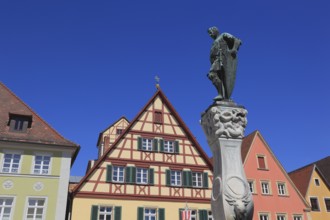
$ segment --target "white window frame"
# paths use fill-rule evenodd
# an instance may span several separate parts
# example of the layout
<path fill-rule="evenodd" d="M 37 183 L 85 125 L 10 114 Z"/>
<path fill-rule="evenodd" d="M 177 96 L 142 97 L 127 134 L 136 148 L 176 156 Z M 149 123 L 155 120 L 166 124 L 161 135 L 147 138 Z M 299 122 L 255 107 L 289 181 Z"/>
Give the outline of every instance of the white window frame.
<path fill-rule="evenodd" d="M 10 220 L 12 220 L 13 215 L 14 211 L 15 203 L 15 197 L 9 196 L 1 196 L 0 199 L 3 199 L 4 201 L 3 203 L 0 203 L 0 208 L 1 206 L 0 213 L 0 219 L 3 219 L 4 211 L 5 208 L 10 208 L 9 219 Z M 8 200 L 11 199 L 12 201 L 11 205 L 9 205 L 5 204 L 5 199 L 6 200 Z"/>
<path fill-rule="evenodd" d="M 287 220 L 287 215 L 283 213 L 278 214 L 276 216 L 276 220 Z"/>
<path fill-rule="evenodd" d="M 286 184 L 285 182 L 277 182 L 278 195 L 283 196 L 288 195 Z M 282 187 L 284 188 L 281 188 Z"/>
<path fill-rule="evenodd" d="M 34 197 L 27 197 L 26 202 L 25 210 L 24 219 L 27 219 L 28 212 L 29 208 L 30 208 L 34 209 L 34 213 L 33 220 L 37 219 L 35 218 L 36 216 L 35 217 L 36 212 L 36 208 L 42 208 L 43 210 L 42 216 L 42 220 L 45 220 L 46 218 L 46 213 L 47 201 L 47 197 L 36 197 L 32 196 Z M 42 206 L 34 206 L 36 205 L 30 206 L 29 204 L 29 200 L 31 199 L 40 200 L 44 200 L 44 205 Z"/>
<path fill-rule="evenodd" d="M 192 172 L 192 186 L 195 187 L 199 188 L 203 187 L 203 173 L 199 172 Z"/>
<path fill-rule="evenodd" d="M 148 184 L 149 169 L 148 168 L 144 168 L 138 167 L 136 169 L 136 183 L 139 184 Z"/>
<path fill-rule="evenodd" d="M 23 152 L 21 151 L 5 150 L 4 152 L 3 150 L 1 171 L 3 173 L 8 173 L 17 174 L 21 172 L 21 166 L 23 159 Z M 20 155 L 20 159 L 18 163 L 18 165 L 17 172 L 12 172 L 13 160 L 13 158 L 11 158 L 9 170 L 10 171 L 6 172 L 4 170 L 5 159 L 5 155 L 7 155 L 7 154 L 16 155 Z"/>
<path fill-rule="evenodd" d="M 170 173 L 170 180 L 171 186 L 182 186 L 182 171 L 178 170 L 171 170 Z"/>
<path fill-rule="evenodd" d="M 259 213 L 259 220 L 270 220 L 270 216 L 269 213 Z"/>
<path fill-rule="evenodd" d="M 174 151 L 175 148 L 175 144 L 174 143 L 176 142 L 169 140 L 164 140 L 164 152 L 167 153 L 174 153 L 175 149 Z"/>
<path fill-rule="evenodd" d="M 198 213 L 196 209 L 192 209 L 191 212 L 191 216 L 190 220 L 197 220 L 197 213 Z"/>
<path fill-rule="evenodd" d="M 119 166 L 113 165 L 112 170 L 112 181 L 115 182 L 120 182 L 120 183 L 124 182 L 125 178 L 125 167 L 123 166 Z M 122 177 L 122 181 L 121 179 Z"/>
<path fill-rule="evenodd" d="M 106 217 L 110 215 L 110 220 L 114 219 L 113 218 L 113 215 L 114 207 L 110 205 L 99 205 L 98 208 L 98 214 L 97 216 L 99 220 L 101 215 L 102 216 L 105 217 L 102 219 L 106 219 Z M 101 208 L 105 208 L 105 210 L 103 211 L 101 211 Z M 108 208 L 111 208 L 110 212 L 106 209 Z"/>
<path fill-rule="evenodd" d="M 271 195 L 271 189 L 270 182 L 268 181 L 261 181 L 261 191 L 263 195 Z M 266 186 L 268 187 L 263 187 Z"/>
<path fill-rule="evenodd" d="M 293 216 L 293 220 L 303 220 L 303 216 L 300 214 L 294 214 Z"/>
<path fill-rule="evenodd" d="M 31 173 L 35 175 L 51 175 L 52 165 L 52 159 L 53 155 L 51 153 L 39 152 L 35 152 L 34 159 L 32 167 L 32 169 Z M 44 161 L 44 157 L 50 157 L 49 162 L 47 173 L 43 173 Z M 42 163 L 40 165 L 40 171 L 38 172 L 36 172 L 36 158 L 37 156 L 41 156 L 42 158 Z"/>
<path fill-rule="evenodd" d="M 141 149 L 147 151 L 152 151 L 153 149 L 153 139 L 149 138 L 142 138 L 142 144 Z"/>
<path fill-rule="evenodd" d="M 255 184 L 255 180 L 248 180 L 249 187 L 250 191 L 252 194 L 256 194 L 257 193 L 256 190 Z"/>
<path fill-rule="evenodd" d="M 157 219 L 157 208 L 144 208 L 144 218 L 142 219 L 147 220 L 152 220 L 153 218 L 153 216 L 155 220 Z M 153 211 L 154 209 L 154 213 L 151 213 L 151 211 Z"/>
<path fill-rule="evenodd" d="M 212 212 L 212 210 L 207 210 L 207 220 L 214 220 Z"/>

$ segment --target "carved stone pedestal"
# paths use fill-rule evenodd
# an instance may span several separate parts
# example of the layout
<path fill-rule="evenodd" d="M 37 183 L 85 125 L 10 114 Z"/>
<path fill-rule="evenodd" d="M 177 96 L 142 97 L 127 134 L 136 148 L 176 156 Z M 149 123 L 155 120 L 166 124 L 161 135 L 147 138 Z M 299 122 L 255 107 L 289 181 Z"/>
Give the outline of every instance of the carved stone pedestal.
<path fill-rule="evenodd" d="M 241 145 L 245 127 L 247 123 L 246 115 L 247 111 L 242 106 L 238 106 L 233 102 L 227 101 L 216 102 L 216 103 L 209 107 L 202 117 L 201 123 L 204 131 L 207 137 L 208 143 L 213 153 L 214 171 L 213 187 L 211 203 L 214 220 L 252 220 L 253 214 L 253 204 L 252 197 L 242 164 L 241 153 Z"/>

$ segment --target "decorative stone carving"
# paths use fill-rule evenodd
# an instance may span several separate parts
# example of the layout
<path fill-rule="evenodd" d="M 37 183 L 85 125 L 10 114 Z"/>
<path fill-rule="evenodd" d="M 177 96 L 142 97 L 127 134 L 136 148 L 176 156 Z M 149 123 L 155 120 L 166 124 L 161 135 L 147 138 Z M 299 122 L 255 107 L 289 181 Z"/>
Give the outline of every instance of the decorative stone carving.
<path fill-rule="evenodd" d="M 210 139 L 212 143 L 216 138 L 231 138 L 235 139 L 244 137 L 244 132 L 247 122 L 246 116 L 247 114 L 247 110 L 241 107 L 234 108 L 232 107 L 216 106 L 212 106 L 203 116 L 202 125 L 205 132 L 207 136 L 208 142 Z"/>
<path fill-rule="evenodd" d="M 245 176 L 241 158 L 241 144 L 247 122 L 246 116 L 247 112 L 243 107 L 238 106 L 232 102 L 217 102 L 207 109 L 207 110 L 202 116 L 201 124 L 207 137 L 208 143 L 212 151 L 214 168 L 213 177 L 214 175 L 212 194 L 211 204 L 214 220 L 252 220 L 253 214 L 253 206 L 252 195 L 250 191 L 248 183 Z"/>
<path fill-rule="evenodd" d="M 5 180 L 7 181 L 4 181 L 2 185 L 4 189 L 8 190 L 12 188 L 13 188 L 14 185 L 13 181 L 9 180 Z"/>
<path fill-rule="evenodd" d="M 33 189 L 36 191 L 40 191 L 44 188 L 44 184 L 41 182 L 37 182 L 33 185 Z"/>

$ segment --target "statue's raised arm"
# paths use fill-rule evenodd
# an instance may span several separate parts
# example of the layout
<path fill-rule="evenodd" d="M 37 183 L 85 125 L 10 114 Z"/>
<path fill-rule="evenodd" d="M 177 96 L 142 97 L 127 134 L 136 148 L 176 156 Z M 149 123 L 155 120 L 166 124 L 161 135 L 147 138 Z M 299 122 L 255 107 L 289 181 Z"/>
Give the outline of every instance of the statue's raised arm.
<path fill-rule="evenodd" d="M 241 44 L 241 40 L 228 33 L 222 33 L 221 35 L 216 27 L 212 27 L 208 29 L 209 36 L 214 39 L 211 49 L 210 54 L 211 69 L 207 75 L 208 77 L 216 88 L 218 92 L 218 96 L 214 98 L 216 101 L 221 100 L 229 100 L 233 90 L 235 82 L 236 76 L 237 58 L 237 54 L 239 47 Z"/>

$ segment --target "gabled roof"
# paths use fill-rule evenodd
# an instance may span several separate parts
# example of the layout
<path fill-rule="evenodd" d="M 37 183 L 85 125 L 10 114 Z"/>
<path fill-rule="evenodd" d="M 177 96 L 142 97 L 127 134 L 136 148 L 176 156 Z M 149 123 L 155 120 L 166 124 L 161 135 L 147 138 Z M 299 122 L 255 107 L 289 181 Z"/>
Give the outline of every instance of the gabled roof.
<path fill-rule="evenodd" d="M 77 148 L 75 154 L 77 154 L 80 146 L 66 139 L 62 136 L 54 129 L 48 124 L 36 113 L 26 104 L 18 97 L 11 91 L 1 82 L 0 83 L 0 140 L 4 141 L 23 142 L 35 143 L 51 145 L 58 145 Z M 9 122 L 9 114 L 23 115 L 28 116 L 32 116 L 32 121 L 31 128 L 29 128 L 27 132 L 22 133 L 14 132 L 10 132 L 8 124 Z"/>
<path fill-rule="evenodd" d="M 311 182 L 312 175 L 314 170 L 319 174 L 323 181 L 330 190 L 330 185 L 328 180 L 330 173 L 329 168 L 330 170 L 330 158 L 329 156 L 313 163 L 307 165 L 291 172 L 290 171 L 289 175 L 298 188 L 304 197 L 305 196 L 306 196 L 310 182 Z"/>
<path fill-rule="evenodd" d="M 307 192 L 308 188 L 312 175 L 315 165 L 313 164 L 311 164 L 304 167 L 289 173 L 289 175 L 292 180 L 303 196 L 305 197 Z"/>
<path fill-rule="evenodd" d="M 256 137 L 259 137 L 260 139 L 264 144 L 271 156 L 275 162 L 292 186 L 302 200 L 306 206 L 306 207 L 310 207 L 304 197 L 294 183 L 280 162 L 276 157 L 271 149 L 258 130 L 256 130 L 249 135 L 244 138 L 242 145 L 242 150 L 241 148 L 242 153 L 242 157 L 243 165 L 244 165 L 246 160 L 247 160 L 249 153 Z M 244 156 L 243 154 L 244 152 Z"/>
<path fill-rule="evenodd" d="M 159 87 L 157 87 L 157 91 L 155 93 L 147 103 L 140 111 L 124 131 L 116 140 L 112 145 L 112 147 L 107 149 L 107 151 L 96 161 L 94 165 L 87 173 L 77 186 L 75 188 L 73 191 L 75 194 L 81 186 L 95 170 L 106 158 L 116 147 L 121 140 L 131 129 L 133 125 L 137 122 L 140 117 L 152 102 L 159 96 L 163 101 L 176 119 L 188 137 L 202 157 L 203 158 L 210 169 L 211 170 L 213 170 L 213 166 L 209 158 L 190 131 L 181 118 L 167 98 L 164 94 Z"/>
<path fill-rule="evenodd" d="M 103 133 L 107 131 L 107 130 L 113 126 L 121 120 L 122 120 L 122 119 L 127 121 L 128 124 L 129 122 L 129 120 L 124 116 L 121 117 L 113 123 L 110 125 L 105 129 L 101 132 L 100 131 L 97 143 L 97 146 L 99 146 Z"/>

